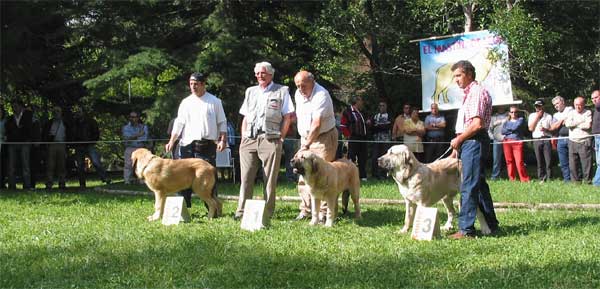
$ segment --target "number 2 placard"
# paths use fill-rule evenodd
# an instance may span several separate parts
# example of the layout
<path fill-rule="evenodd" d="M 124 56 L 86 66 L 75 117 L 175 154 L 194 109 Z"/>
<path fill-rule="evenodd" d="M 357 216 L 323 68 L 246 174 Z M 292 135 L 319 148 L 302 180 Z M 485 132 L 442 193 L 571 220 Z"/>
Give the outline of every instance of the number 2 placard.
<path fill-rule="evenodd" d="M 185 198 L 180 196 L 178 197 L 167 197 L 163 214 L 162 223 L 164 225 L 177 225 L 180 221 L 186 222 L 190 222 L 190 216 L 187 209 L 184 199 Z"/>

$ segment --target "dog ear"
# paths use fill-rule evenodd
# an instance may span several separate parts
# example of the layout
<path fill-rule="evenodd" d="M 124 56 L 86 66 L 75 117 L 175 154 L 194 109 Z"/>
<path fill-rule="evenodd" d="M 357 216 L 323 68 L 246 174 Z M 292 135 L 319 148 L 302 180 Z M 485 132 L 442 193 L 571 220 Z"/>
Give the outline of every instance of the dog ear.
<path fill-rule="evenodd" d="M 404 169 L 402 177 L 405 179 L 409 178 L 412 175 L 414 166 L 414 159 L 413 161 L 414 156 L 412 155 L 410 151 L 402 151 L 402 156 L 404 164 Z"/>
<path fill-rule="evenodd" d="M 314 174 L 318 173 L 318 161 L 314 158 L 310 158 L 312 168 L 311 166 L 311 168 L 312 172 L 310 173 Z"/>

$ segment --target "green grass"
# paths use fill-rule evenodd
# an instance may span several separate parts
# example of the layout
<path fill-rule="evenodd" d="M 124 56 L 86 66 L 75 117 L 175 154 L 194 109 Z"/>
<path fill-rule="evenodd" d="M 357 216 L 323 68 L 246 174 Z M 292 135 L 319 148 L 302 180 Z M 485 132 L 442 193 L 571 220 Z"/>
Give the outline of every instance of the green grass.
<path fill-rule="evenodd" d="M 502 228 L 501 236 L 455 241 L 444 238 L 430 242 L 411 240 L 409 236 L 398 233 L 403 221 L 404 207 L 400 205 L 363 205 L 363 220 L 355 221 L 348 217 L 341 217 L 333 228 L 310 227 L 307 222 L 291 221 L 297 213 L 297 202 L 278 202 L 275 217 L 269 229 L 252 233 L 239 230 L 240 224 L 232 219 L 236 203 L 231 201 L 225 202 L 223 219 L 207 220 L 204 216 L 207 212 L 196 198 L 192 212 L 193 222 L 167 227 L 157 222 L 149 223 L 144 218 L 152 212 L 153 200 L 152 196 L 128 196 L 100 194 L 91 190 L 81 191 L 74 189 L 67 192 L 0 192 L 0 288 L 330 288 L 598 288 L 600 272 L 600 213 L 596 210 L 533 210 L 509 209 L 497 212 Z M 595 187 L 552 182 L 544 184 L 526 183 L 490 182 L 495 200 L 538 203 L 600 203 L 600 191 Z M 392 181 L 380 182 L 371 181 L 363 185 L 363 198 L 401 198 Z M 293 184 L 282 182 L 278 189 L 278 195 L 296 196 Z M 224 195 L 237 195 L 238 185 L 219 184 L 219 192 Z M 113 184 L 110 188 L 124 188 L 122 184 Z M 257 185 L 257 196 L 262 185 Z"/>

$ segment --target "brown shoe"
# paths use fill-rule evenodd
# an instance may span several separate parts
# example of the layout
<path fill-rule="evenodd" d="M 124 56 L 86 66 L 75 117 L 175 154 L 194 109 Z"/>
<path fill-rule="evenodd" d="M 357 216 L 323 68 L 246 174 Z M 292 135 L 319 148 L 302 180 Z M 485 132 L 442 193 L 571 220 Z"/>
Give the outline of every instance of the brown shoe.
<path fill-rule="evenodd" d="M 474 238 L 474 236 L 469 234 L 464 233 L 461 231 L 459 231 L 453 234 L 448 236 L 449 239 L 457 240 L 464 239 L 470 239 Z"/>

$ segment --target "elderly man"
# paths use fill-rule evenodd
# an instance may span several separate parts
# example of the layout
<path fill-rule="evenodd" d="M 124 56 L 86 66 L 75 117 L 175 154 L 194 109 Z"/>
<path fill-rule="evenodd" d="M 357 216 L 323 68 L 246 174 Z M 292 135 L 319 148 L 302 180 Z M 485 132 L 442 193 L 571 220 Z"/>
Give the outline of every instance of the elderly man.
<path fill-rule="evenodd" d="M 221 151 L 226 147 L 227 137 L 227 122 L 221 100 L 212 94 L 206 91 L 206 80 L 204 74 L 197 72 L 190 75 L 188 84 L 191 94 L 182 100 L 179 106 L 177 117 L 174 122 L 169 141 L 165 146 L 165 151 L 170 152 L 173 148 L 177 140 L 179 140 L 180 154 L 180 158 L 199 158 L 204 160 L 215 166 L 216 164 L 216 150 Z M 189 189 L 180 193 L 186 201 L 186 206 L 191 208 L 191 199 L 192 191 Z M 216 185 L 213 189 L 213 195 L 217 194 Z"/>
<path fill-rule="evenodd" d="M 564 182 L 570 181 L 569 157 L 568 142 L 569 130 L 564 124 L 564 120 L 566 116 L 573 108 L 570 106 L 566 106 L 564 98 L 560 96 L 556 96 L 552 99 L 552 103 L 557 112 L 553 116 L 553 122 L 550 129 L 556 135 L 558 135 L 557 148 L 560 167 Z"/>
<path fill-rule="evenodd" d="M 591 183 L 592 177 L 592 137 L 590 133 L 592 125 L 592 115 L 590 110 L 585 110 L 585 101 L 583 97 L 577 97 L 574 101 L 574 109 L 568 113 L 564 121 L 565 126 L 569 129 L 569 164 L 571 180 L 574 182 L 579 182 L 583 180 L 584 183 Z"/>
<path fill-rule="evenodd" d="M 532 134 L 534 150 L 537 162 L 537 173 L 541 183 L 545 182 L 551 178 L 551 144 L 549 139 L 551 135 L 550 131 L 552 122 L 552 116 L 544 111 L 544 101 L 541 99 L 536 99 L 534 103 L 535 111 L 529 115 L 528 122 L 528 127 Z"/>
<path fill-rule="evenodd" d="M 463 167 L 463 172 L 461 188 L 461 203 L 459 217 L 459 231 L 448 238 L 455 239 L 461 239 L 474 236 L 475 232 L 474 226 L 477 208 L 479 206 L 493 235 L 498 231 L 498 222 L 495 213 L 489 187 L 485 179 L 485 168 L 483 161 L 490 141 L 487 131 L 490 123 L 492 107 L 492 100 L 488 92 L 475 79 L 476 75 L 474 66 L 468 61 L 463 60 L 454 64 L 451 68 L 455 82 L 463 91 L 463 100 L 457 116 L 456 127 L 456 137 L 451 140 L 451 146 L 454 150 L 453 155 L 460 149 L 460 157 Z"/>
<path fill-rule="evenodd" d="M 593 184 L 596 186 L 600 186 L 600 90 L 595 90 L 591 95 L 592 102 L 593 102 L 595 107 L 593 115 L 592 128 L 592 134 L 594 135 L 595 143 L 595 155 L 597 168 L 593 180 Z"/>
<path fill-rule="evenodd" d="M 439 108 L 437 103 L 432 103 L 430 107 L 432 113 L 426 117 L 424 123 L 426 131 L 425 157 L 425 161 L 429 163 L 434 161 L 438 158 L 442 156 L 447 148 L 445 136 L 446 121 L 444 116 L 439 113 Z"/>
<path fill-rule="evenodd" d="M 313 74 L 307 71 L 299 71 L 293 79 L 297 87 L 294 97 L 297 110 L 296 112 L 298 133 L 301 137 L 301 146 L 300 150 L 310 150 L 327 161 L 331 162 L 335 159 L 338 143 L 338 132 L 336 128 L 336 124 L 333 103 L 329 92 L 315 81 Z M 298 191 L 301 198 L 300 208 L 300 212 L 296 219 L 299 220 L 311 216 L 311 194 L 306 190 L 304 181 L 301 176 L 298 182 Z"/>
<path fill-rule="evenodd" d="M 287 134 L 290 123 L 290 113 L 295 112 L 288 87 L 273 82 L 274 69 L 269 62 L 260 62 L 255 65 L 254 70 L 258 85 L 250 87 L 245 91 L 245 98 L 239 112 L 243 117 L 241 128 L 242 136 L 239 152 L 240 157 L 241 177 L 240 195 L 237 209 L 234 218 L 238 219 L 243 216 L 246 200 L 252 198 L 254 182 L 258 169 L 262 167 L 265 184 L 263 195 L 266 202 L 265 212 L 263 216 L 263 226 L 268 226 L 274 212 L 275 204 L 277 179 L 281 160 L 283 139 Z"/>

